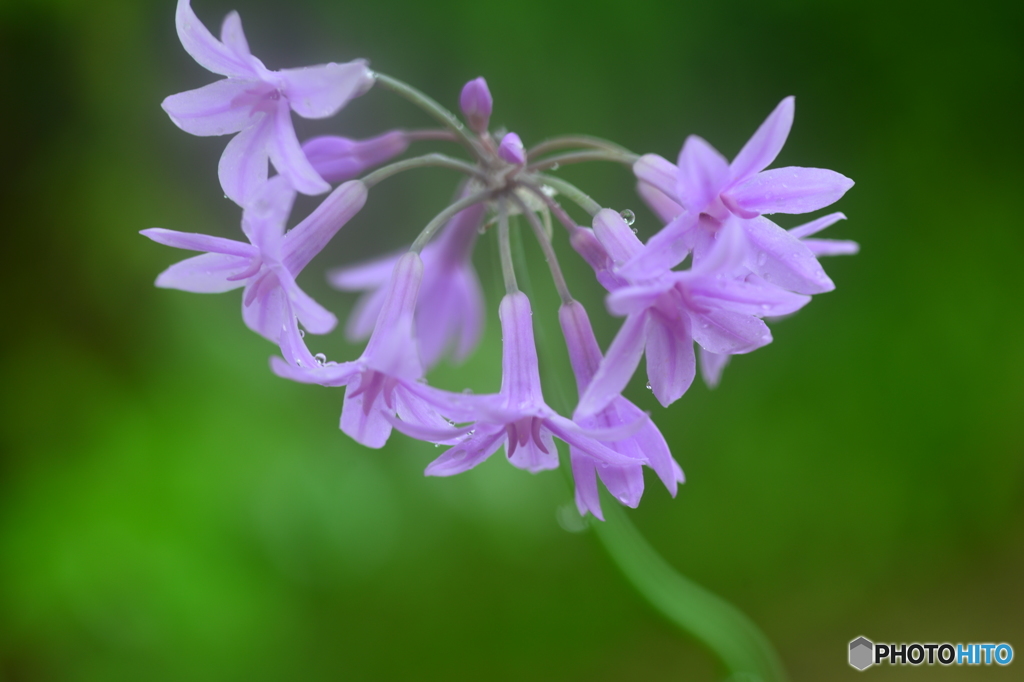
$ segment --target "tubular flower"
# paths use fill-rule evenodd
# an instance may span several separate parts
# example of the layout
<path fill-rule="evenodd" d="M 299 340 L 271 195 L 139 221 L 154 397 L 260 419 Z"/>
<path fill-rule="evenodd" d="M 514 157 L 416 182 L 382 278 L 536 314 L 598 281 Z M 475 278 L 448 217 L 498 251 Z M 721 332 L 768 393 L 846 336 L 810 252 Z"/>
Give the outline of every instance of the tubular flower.
<path fill-rule="evenodd" d="M 467 436 L 431 463 L 426 470 L 427 475 L 446 476 L 464 472 L 479 464 L 504 445 L 507 458 L 515 467 L 535 472 L 558 467 L 558 457 L 553 438 L 557 437 L 602 466 L 626 466 L 647 463 L 644 453 L 621 454 L 599 441 L 624 437 L 648 420 L 643 414 L 641 423 L 631 424 L 625 433 L 605 433 L 586 430 L 548 407 L 543 398 L 532 325 L 532 311 L 528 298 L 519 291 L 504 296 L 499 308 L 503 337 L 503 369 L 501 390 L 498 394 L 478 396 L 448 393 L 424 386 L 414 387 L 418 393 L 440 407 L 446 416 L 456 421 L 473 423 L 458 430 Z M 444 442 L 459 433 L 451 430 L 432 430 L 392 420 L 393 424 L 407 435 L 429 441 Z"/>
<path fill-rule="evenodd" d="M 633 459 L 633 463 L 623 466 L 603 465 L 575 446 L 570 446 L 571 465 L 576 486 L 575 500 L 581 515 L 589 512 L 603 521 L 597 486 L 597 476 L 621 503 L 634 508 L 638 505 L 644 486 L 642 467 L 643 459 L 655 471 L 674 498 L 678 484 L 684 482 L 683 472 L 670 453 L 667 443 L 658 429 L 638 407 L 620 395 L 614 397 L 604 409 L 589 417 L 577 417 L 573 419 L 581 428 L 593 430 L 621 428 L 641 421 L 642 425 L 633 435 L 608 444 L 610 448 Z M 602 357 L 588 317 L 582 305 L 575 301 L 561 305 L 559 316 L 579 394 L 583 395 L 600 365 Z"/>
<path fill-rule="evenodd" d="M 176 13 L 177 32 L 184 48 L 201 66 L 226 78 L 201 88 L 170 96 L 161 104 L 175 124 L 193 135 L 208 136 L 238 133 L 229 143 L 220 160 L 219 175 L 224 193 L 243 208 L 266 179 L 268 160 L 301 193 L 315 195 L 328 191 L 330 186 L 316 171 L 301 150 L 291 119 L 292 111 L 305 118 L 316 119 L 332 116 L 350 100 L 365 93 L 375 83 L 364 59 L 342 64 L 332 63 L 304 68 L 270 71 L 250 52 L 238 12 L 229 13 L 223 23 L 219 42 L 199 21 L 190 6 L 190 0 L 179 0 Z"/>
<path fill-rule="evenodd" d="M 275 357 L 271 359 L 272 370 L 280 376 L 304 383 L 347 387 L 341 418 L 341 430 L 366 447 L 381 448 L 389 438 L 392 428 L 388 415 L 395 415 L 420 428 L 442 429 L 450 426 L 428 402 L 419 397 L 413 389 L 424 375 L 416 344 L 413 317 L 423 275 L 423 263 L 416 253 L 406 253 L 396 263 L 374 331 L 363 354 L 355 361 L 340 363 L 328 363 L 325 358 L 312 356 L 294 326 L 288 326 L 281 345 L 285 360 Z"/>
<path fill-rule="evenodd" d="M 283 176 L 277 176 L 265 184 L 262 191 L 243 214 L 242 227 L 249 243 L 205 235 L 154 228 L 141 231 L 143 235 L 159 243 L 183 249 L 208 252 L 173 265 L 158 276 L 156 286 L 200 293 L 219 293 L 244 286 L 243 317 L 248 327 L 275 343 L 279 342 L 282 325 L 294 314 L 308 331 L 317 334 L 329 333 L 335 326 L 338 320 L 297 286 L 295 279 L 301 271 L 345 223 L 361 209 L 366 199 L 366 188 L 359 180 L 343 184 L 328 196 L 314 212 L 294 228 L 286 232 L 284 228 L 296 194 Z"/>
<path fill-rule="evenodd" d="M 715 233 L 730 215 L 745 219 L 741 224 L 756 256 L 750 265 L 753 272 L 767 279 L 781 278 L 780 285 L 800 293 L 820 293 L 834 288 L 809 249 L 772 222 L 760 216 L 773 213 L 807 213 L 835 203 L 853 184 L 852 180 L 827 169 L 792 167 L 764 170 L 777 156 L 788 136 L 793 121 L 794 99 L 787 96 L 773 111 L 730 164 L 702 138 L 692 135 L 685 142 L 675 165 L 654 154 L 643 155 L 634 165 L 641 195 L 662 219 L 672 217 L 669 223 L 650 240 L 646 248 L 620 270 L 627 276 L 638 276 L 650 268 L 674 267 L 692 250 L 695 262 L 706 252 Z"/>
<path fill-rule="evenodd" d="M 447 351 L 451 349 L 454 361 L 461 361 L 471 353 L 479 342 L 484 322 L 484 300 L 479 281 L 471 260 L 472 252 L 485 209 L 482 203 L 461 211 L 451 219 L 436 240 L 430 243 L 423 251 L 424 278 L 416 313 L 419 348 L 424 365 L 429 368 L 436 364 Z M 368 262 L 331 271 L 327 277 L 333 286 L 344 291 L 366 291 L 357 303 L 348 321 L 346 333 L 350 340 L 360 340 L 368 337 L 383 304 L 389 273 L 400 256 L 390 256 Z"/>

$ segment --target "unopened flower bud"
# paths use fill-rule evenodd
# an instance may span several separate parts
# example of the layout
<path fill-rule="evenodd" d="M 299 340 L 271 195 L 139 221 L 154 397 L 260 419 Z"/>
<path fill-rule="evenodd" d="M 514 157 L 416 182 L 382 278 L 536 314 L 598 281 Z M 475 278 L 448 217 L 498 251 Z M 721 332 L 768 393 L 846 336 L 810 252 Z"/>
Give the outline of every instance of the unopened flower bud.
<path fill-rule="evenodd" d="M 500 158 L 509 163 L 516 165 L 524 165 L 526 161 L 526 153 L 520 138 L 515 132 L 510 132 L 503 137 L 498 150 L 498 154 Z"/>
<path fill-rule="evenodd" d="M 386 161 L 404 152 L 409 147 L 409 139 L 403 130 L 393 130 L 378 136 L 363 140 L 357 140 L 336 136 L 320 136 L 306 141 L 302 146 L 304 154 L 318 174 L 328 182 L 339 182 L 359 176 L 365 171 Z"/>
<path fill-rule="evenodd" d="M 470 81 L 463 87 L 460 97 L 460 108 L 467 118 L 470 128 L 479 134 L 485 133 L 488 127 L 493 105 L 493 101 L 486 82 L 482 76 Z"/>

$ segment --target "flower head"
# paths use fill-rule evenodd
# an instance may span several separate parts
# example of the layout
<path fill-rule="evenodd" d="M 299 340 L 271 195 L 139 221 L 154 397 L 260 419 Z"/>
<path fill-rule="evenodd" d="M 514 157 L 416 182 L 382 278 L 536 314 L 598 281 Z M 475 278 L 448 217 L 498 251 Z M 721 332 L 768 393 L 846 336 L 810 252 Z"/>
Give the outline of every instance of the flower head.
<path fill-rule="evenodd" d="M 250 52 L 238 13 L 233 11 L 225 17 L 219 42 L 199 21 L 190 6 L 190 0 L 179 0 L 176 12 L 177 32 L 184 48 L 201 66 L 226 78 L 201 88 L 170 96 L 161 105 L 177 126 L 190 133 L 205 136 L 238 133 L 229 143 L 220 160 L 219 175 L 224 193 L 243 208 L 267 179 L 267 159 L 301 193 L 314 195 L 329 191 L 329 185 L 316 171 L 302 152 L 291 119 L 291 110 L 305 118 L 323 118 L 333 115 L 351 99 L 365 93 L 375 81 L 364 59 L 342 64 L 332 63 L 304 68 L 270 71 Z"/>

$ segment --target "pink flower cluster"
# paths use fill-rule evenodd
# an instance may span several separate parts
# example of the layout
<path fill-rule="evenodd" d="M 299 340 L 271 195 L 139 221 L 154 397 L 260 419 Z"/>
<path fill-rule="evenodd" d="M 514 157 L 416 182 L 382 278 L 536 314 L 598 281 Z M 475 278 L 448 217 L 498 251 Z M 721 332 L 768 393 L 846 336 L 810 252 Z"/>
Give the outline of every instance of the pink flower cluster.
<path fill-rule="evenodd" d="M 836 212 L 787 231 L 764 216 L 775 213 L 807 214 L 836 202 L 854 183 L 831 170 L 794 167 L 768 169 L 787 139 L 794 113 L 794 98 L 784 98 L 731 163 L 700 137 L 687 137 L 675 164 L 655 154 L 639 156 L 609 141 L 577 136 L 552 138 L 528 150 L 515 132 L 493 138 L 488 128 L 494 103 L 483 77 L 466 83 L 459 101 L 466 124 L 412 86 L 370 70 L 364 60 L 271 72 L 250 52 L 237 12 L 227 15 L 218 41 L 197 19 L 188 0 L 179 0 L 175 19 L 182 44 L 201 66 L 226 78 L 204 87 L 168 97 L 162 105 L 176 125 L 194 135 L 233 135 L 220 160 L 219 177 L 224 193 L 241 207 L 244 242 L 153 227 L 141 233 L 162 244 L 203 253 L 171 266 L 157 278 L 156 286 L 211 293 L 243 288 L 244 323 L 281 348 L 270 364 L 277 375 L 299 382 L 346 387 L 340 429 L 366 447 L 381 448 L 395 429 L 415 439 L 451 446 L 426 467 L 427 475 L 448 476 L 473 468 L 502 447 L 512 465 L 535 473 L 560 465 L 555 438 L 567 444 L 580 512 L 602 517 L 597 478 L 619 502 L 635 508 L 644 490 L 643 466 L 650 466 L 673 496 L 684 475 L 650 417 L 621 395 L 645 354 L 648 385 L 665 407 L 683 395 L 695 378 L 697 343 L 704 380 L 714 386 L 730 356 L 749 352 L 773 340 L 764 319 L 794 313 L 815 295 L 835 288 L 816 257 L 857 252 L 853 242 L 808 238 L 845 216 Z M 345 327 L 350 340 L 369 339 L 359 358 L 337 363 L 308 351 L 304 335 L 331 333 L 338 319 L 297 286 L 299 273 L 365 204 L 370 189 L 397 172 L 433 165 L 464 173 L 456 201 L 429 222 L 407 251 L 328 272 L 329 281 L 339 290 L 363 292 Z M 542 245 L 561 301 L 559 321 L 580 398 L 572 416 L 560 415 L 544 402 L 530 301 L 517 285 L 509 232 L 530 229 Z M 430 386 L 424 376 L 443 356 L 463 360 L 477 345 L 487 313 L 471 254 L 481 234 L 497 238 L 506 290 L 498 308 L 503 340 L 502 383 L 497 394 L 475 395 Z M 328 135 L 299 143 L 290 117 L 327 118 L 375 85 L 414 102 L 444 127 L 413 131 L 393 130 L 363 141 Z M 604 207 L 553 173 L 562 164 L 609 160 L 632 169 L 640 196 L 665 225 L 644 245 L 632 230 L 632 214 Z M 608 290 L 607 309 L 625 322 L 603 355 L 585 310 L 570 294 L 553 246 L 551 216 L 566 229 L 567 242 L 593 268 L 598 282 Z M 387 163 L 421 139 L 462 145 L 470 160 L 432 153 Z M 328 193 L 322 203 L 291 230 L 285 229 L 296 194 Z M 577 225 L 561 201 L 570 200 L 592 216 L 591 228 Z"/>

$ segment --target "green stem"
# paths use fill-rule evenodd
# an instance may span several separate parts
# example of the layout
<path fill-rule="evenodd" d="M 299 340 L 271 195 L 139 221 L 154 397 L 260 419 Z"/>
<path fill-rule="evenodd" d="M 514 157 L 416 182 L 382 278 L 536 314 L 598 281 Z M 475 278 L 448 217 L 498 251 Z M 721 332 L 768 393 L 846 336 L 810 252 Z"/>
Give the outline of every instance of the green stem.
<path fill-rule="evenodd" d="M 607 521 L 591 524 L 610 556 L 627 578 L 648 602 L 676 625 L 706 645 L 721 661 L 732 675 L 732 679 L 768 682 L 780 682 L 786 679 L 785 671 L 770 643 L 753 622 L 733 606 L 680 574 L 658 554 L 642 536 L 619 505 L 607 494 L 602 494 L 602 507 Z"/>
<path fill-rule="evenodd" d="M 602 207 L 588 195 L 580 189 L 560 178 L 547 175 L 538 175 L 533 176 L 541 183 L 549 185 L 577 204 L 592 216 L 599 212 Z"/>
<path fill-rule="evenodd" d="M 426 167 L 443 167 L 486 178 L 484 171 L 472 164 L 437 153 L 433 153 L 406 159 L 382 167 L 368 174 L 360 180 L 369 188 L 394 175 L 410 169 Z"/>
<path fill-rule="evenodd" d="M 483 191 L 459 200 L 448 206 L 433 218 L 417 237 L 411 246 L 409 250 L 419 253 L 440 227 L 456 214 L 468 207 L 488 200 L 491 196 L 491 191 Z"/>
<path fill-rule="evenodd" d="M 563 304 L 572 302 L 573 300 L 555 253 L 551 241 L 538 218 L 518 195 L 512 194 L 512 199 L 529 222 L 544 254 L 547 264 L 552 276 L 556 289 Z"/>
<path fill-rule="evenodd" d="M 486 158 L 477 141 L 467 130 L 462 122 L 452 113 L 426 94 L 411 86 L 401 81 L 381 73 L 376 73 L 375 76 L 377 84 L 403 97 L 418 106 L 454 133 L 457 139 L 471 152 L 478 158 L 482 160 Z"/>
<path fill-rule="evenodd" d="M 512 258 L 508 213 L 504 201 L 502 201 L 500 207 L 498 232 L 499 248 L 503 277 L 507 294 L 511 294 L 519 291 Z"/>
<path fill-rule="evenodd" d="M 639 159 L 637 155 L 601 150 L 589 150 L 587 151 L 577 151 L 546 158 L 528 165 L 526 170 L 533 171 L 539 171 L 557 168 L 558 166 L 592 161 L 605 161 L 621 163 L 630 167 Z"/>
<path fill-rule="evenodd" d="M 566 135 L 543 141 L 528 151 L 528 158 L 532 158 L 554 150 L 573 147 L 580 147 L 610 151 L 630 155 L 634 155 L 631 151 L 613 142 L 592 136 L 582 135 Z"/>

